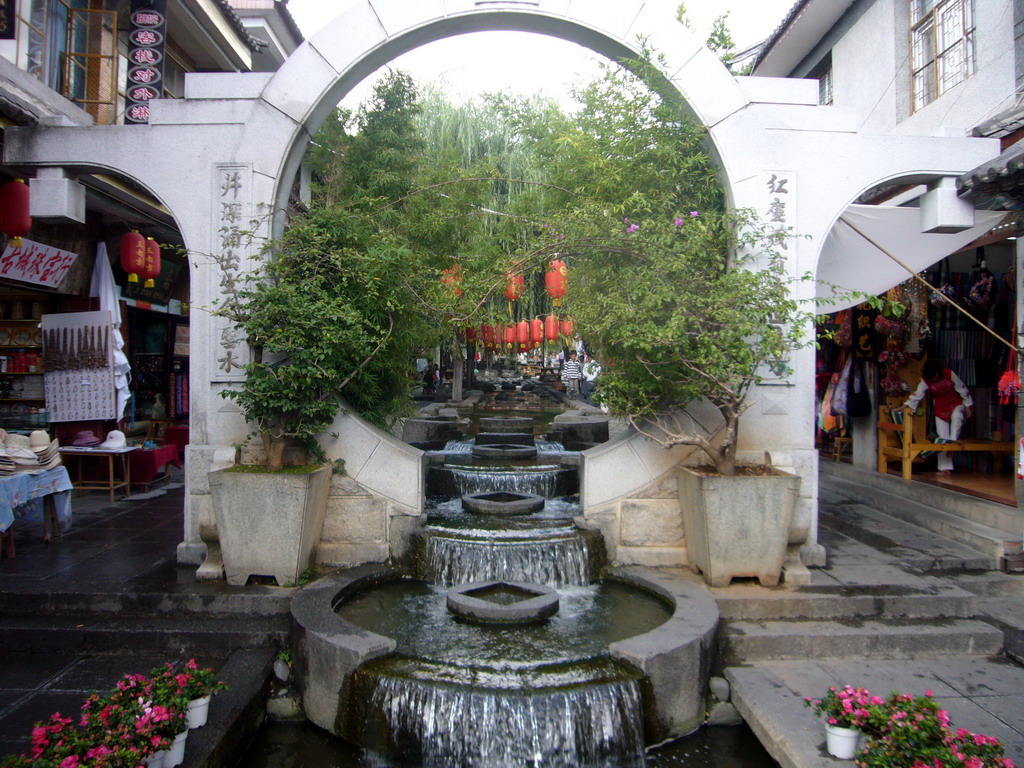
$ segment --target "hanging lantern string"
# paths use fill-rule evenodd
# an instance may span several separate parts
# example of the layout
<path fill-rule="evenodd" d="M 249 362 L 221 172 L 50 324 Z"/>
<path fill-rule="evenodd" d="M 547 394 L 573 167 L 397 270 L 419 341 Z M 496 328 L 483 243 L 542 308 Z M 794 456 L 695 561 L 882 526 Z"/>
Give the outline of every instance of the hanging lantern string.
<path fill-rule="evenodd" d="M 962 307 L 932 285 L 904 262 L 884 248 L 844 217 L 840 217 L 840 219 L 871 244 L 907 271 L 911 276 L 929 289 L 933 295 L 938 295 L 946 302 L 1000 342 L 1015 352 L 1024 352 L 1012 342 L 1007 340 L 983 323 Z"/>

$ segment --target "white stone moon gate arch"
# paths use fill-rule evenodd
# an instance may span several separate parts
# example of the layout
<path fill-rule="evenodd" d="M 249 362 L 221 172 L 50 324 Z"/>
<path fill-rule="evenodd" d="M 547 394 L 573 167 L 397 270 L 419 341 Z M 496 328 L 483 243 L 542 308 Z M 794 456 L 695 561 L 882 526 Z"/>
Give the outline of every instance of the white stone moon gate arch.
<path fill-rule="evenodd" d="M 817 81 L 732 76 L 664 7 L 638 0 L 352 0 L 330 24 L 301 46 L 276 73 L 188 74 L 184 99 L 153 102 L 150 126 L 40 127 L 9 129 L 4 160 L 14 166 L 63 166 L 71 173 L 100 169 L 121 173 L 153 191 L 175 215 L 191 257 L 191 444 L 188 449 L 185 528 L 178 560 L 197 564 L 214 541 L 207 471 L 229 465 L 248 430 L 237 408 L 218 393 L 240 381 L 244 349 L 226 326 L 203 310 L 220 296 L 222 274 L 209 256 L 216 254 L 244 270 L 252 252 L 241 232 L 285 199 L 310 136 L 343 95 L 368 74 L 405 51 L 450 36 L 491 29 L 536 32 L 576 42 L 613 59 L 638 54 L 641 39 L 666 57 L 662 72 L 709 133 L 730 204 L 751 208 L 804 236 L 791 242 L 788 251 L 791 274 L 814 273 L 821 241 L 848 201 L 880 179 L 910 175 L 933 180 L 958 175 L 998 154 L 998 141 L 979 139 L 861 134 L 853 111 L 817 105 Z M 348 475 L 335 481 L 319 552 L 321 562 L 344 564 L 385 559 L 401 547 L 422 509 L 425 470 L 421 452 L 373 428 L 355 416 L 340 415 L 333 429 L 341 435 L 324 446 L 331 457 L 345 459 Z M 684 456 L 681 449 L 666 451 L 635 435 L 587 451 L 582 464 L 581 493 L 585 523 L 603 532 L 613 561 L 653 565 L 685 565 L 687 561 L 671 468 Z M 824 562 L 816 540 L 816 461 L 813 414 L 813 350 L 796 354 L 792 379 L 784 386 L 758 387 L 741 429 L 740 458 L 762 460 L 767 450 L 775 464 L 791 467 L 803 477 L 802 497 L 792 528 L 787 579 L 799 580 L 801 547 L 805 564 Z M 710 429 L 716 427 L 716 413 L 696 407 L 689 415 Z M 801 299 L 813 296 L 813 286 L 797 285 Z"/>

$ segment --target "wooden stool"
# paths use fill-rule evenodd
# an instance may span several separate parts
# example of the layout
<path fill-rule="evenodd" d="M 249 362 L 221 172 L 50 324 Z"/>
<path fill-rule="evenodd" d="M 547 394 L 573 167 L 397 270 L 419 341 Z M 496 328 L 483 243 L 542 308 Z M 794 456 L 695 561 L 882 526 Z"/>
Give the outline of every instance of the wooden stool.
<path fill-rule="evenodd" d="M 844 451 L 852 445 L 852 437 L 834 437 L 833 454 L 833 461 L 836 462 L 840 461 Z"/>

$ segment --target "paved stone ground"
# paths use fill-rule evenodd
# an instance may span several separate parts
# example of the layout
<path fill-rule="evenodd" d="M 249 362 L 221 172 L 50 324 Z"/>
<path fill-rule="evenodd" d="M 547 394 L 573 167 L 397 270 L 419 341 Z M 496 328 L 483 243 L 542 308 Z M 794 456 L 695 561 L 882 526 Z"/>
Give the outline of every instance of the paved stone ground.
<path fill-rule="evenodd" d="M 763 743 L 784 768 L 820 768 L 841 763 L 826 756 L 821 725 L 802 704 L 804 696 L 820 695 L 829 685 L 850 683 L 885 693 L 893 688 L 920 694 L 929 688 L 952 713 L 955 724 L 1005 739 L 1011 757 L 1024 766 L 1024 669 L 1005 660 L 971 656 L 945 656 L 915 661 L 855 660 L 767 661 L 729 668 L 734 702 Z M 73 498 L 74 527 L 60 539 L 48 544 L 43 541 L 41 526 L 16 522 L 17 558 L 0 561 L 0 591 L 37 594 L 41 602 L 62 589 L 104 591 L 161 590 L 205 596 L 233 590 L 222 583 L 195 583 L 192 568 L 175 566 L 175 549 L 181 537 L 183 494 L 179 476 L 152 493 L 111 504 L 104 492 L 91 492 Z M 857 599 L 860 587 L 884 585 L 911 587 L 932 586 L 939 590 L 990 592 L 991 608 L 1012 620 L 1024 614 L 1024 576 L 993 575 L 929 573 L 925 565 L 969 560 L 971 552 L 913 527 L 891 526 L 867 542 L 827 525 L 830 516 L 843 515 L 842 505 L 824 493 L 822 540 L 829 552 L 829 567 L 813 571 L 813 586 L 846 586 L 848 590 L 836 600 Z M 36 653 L 30 638 L 16 647 L 0 646 L 0 755 L 25 749 L 31 724 L 57 710 L 66 711 L 78 705 L 88 691 L 105 689 L 125 671 L 146 671 L 169 658 L 151 651 L 116 655 L 72 652 Z M 787 600 L 787 588 L 762 589 L 750 583 L 711 591 L 719 601 L 749 597 Z M 237 675 L 253 678 L 252 696 L 259 695 L 264 658 L 240 666 Z M 213 727 L 204 734 L 209 753 L 215 750 L 219 732 Z M 186 754 L 186 767 L 210 764 L 195 757 L 191 745 Z M 40 628 L 56 621 L 40 614 Z M 215 667 L 223 658 L 200 659 Z M 859 510 L 866 520 L 871 510 Z"/>

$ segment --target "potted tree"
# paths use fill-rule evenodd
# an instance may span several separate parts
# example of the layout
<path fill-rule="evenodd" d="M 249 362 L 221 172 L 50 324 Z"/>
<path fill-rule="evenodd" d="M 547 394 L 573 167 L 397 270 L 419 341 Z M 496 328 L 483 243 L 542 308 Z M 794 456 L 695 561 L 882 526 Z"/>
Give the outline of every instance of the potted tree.
<path fill-rule="evenodd" d="M 626 220 L 613 231 L 593 231 L 582 244 L 570 291 L 571 311 L 603 368 L 598 398 L 614 413 L 625 417 L 636 430 L 666 448 L 691 445 L 705 454 L 706 466 L 678 468 L 678 486 L 690 561 L 712 585 L 726 585 L 734 576 L 756 576 L 764 585 L 778 584 L 788 542 L 790 522 L 801 479 L 767 467 L 740 467 L 736 460 L 740 420 L 755 384 L 789 374 L 787 360 L 804 338 L 808 318 L 791 295 L 791 281 L 778 246 L 781 238 L 758 223 L 750 212 L 691 211 L 657 219 Z M 684 412 L 687 407 L 701 400 L 712 405 L 721 416 L 721 427 L 709 434 Z"/>
<path fill-rule="evenodd" d="M 324 518 L 332 468 L 318 441 L 343 407 L 350 406 L 372 423 L 382 427 L 411 408 L 408 395 L 413 383 L 413 362 L 422 339 L 431 335 L 425 321 L 416 311 L 425 272 L 418 255 L 410 249 L 401 223 L 402 203 L 394 201 L 406 192 L 412 167 L 406 152 L 383 151 L 409 133 L 411 86 L 403 75 L 394 73 L 377 86 L 370 107 L 360 111 L 358 135 L 343 139 L 341 167 L 318 171 L 319 194 L 313 207 L 267 248 L 251 273 L 235 278 L 225 266 L 225 293 L 214 311 L 231 321 L 247 342 L 250 352 L 242 384 L 221 393 L 236 403 L 253 431 L 245 448 L 262 460 L 210 473 L 209 480 L 225 574 L 229 583 L 242 584 L 253 574 L 274 576 L 280 585 L 296 583 L 312 562 Z M 323 130 L 340 130 L 341 114 Z"/>

